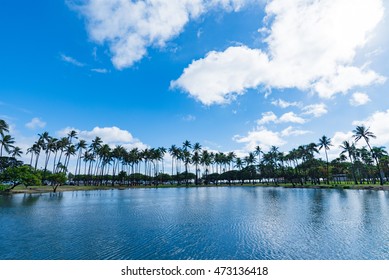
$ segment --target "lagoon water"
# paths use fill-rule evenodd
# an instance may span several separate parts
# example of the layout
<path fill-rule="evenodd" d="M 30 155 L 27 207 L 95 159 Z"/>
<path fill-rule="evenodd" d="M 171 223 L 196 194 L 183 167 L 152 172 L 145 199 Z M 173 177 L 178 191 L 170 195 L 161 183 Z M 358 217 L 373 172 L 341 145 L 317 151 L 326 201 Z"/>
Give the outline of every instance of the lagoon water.
<path fill-rule="evenodd" d="M 21 194 L 9 196 L 0 196 L 0 259 L 203 259 L 275 259 L 279 260 L 302 259 L 389 259 L 389 192 L 375 191 L 310 189 L 289 189 L 270 187 L 206 187 L 197 188 L 141 189 L 69 192 L 53 194 Z"/>

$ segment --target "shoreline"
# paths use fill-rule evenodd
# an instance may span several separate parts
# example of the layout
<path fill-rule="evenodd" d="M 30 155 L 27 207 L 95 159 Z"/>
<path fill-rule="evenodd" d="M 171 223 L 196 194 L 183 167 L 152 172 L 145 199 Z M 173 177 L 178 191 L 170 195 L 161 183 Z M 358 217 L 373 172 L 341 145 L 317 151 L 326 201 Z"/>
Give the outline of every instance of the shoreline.
<path fill-rule="evenodd" d="M 277 186 L 268 184 L 248 184 L 242 185 L 238 184 L 234 185 L 223 184 L 221 185 L 168 185 L 146 186 L 77 186 L 59 186 L 55 192 L 53 191 L 52 187 L 48 186 L 30 187 L 27 188 L 19 186 L 9 191 L 0 191 L 0 195 L 27 194 L 54 193 L 68 192 L 75 191 L 83 191 L 106 190 L 112 190 L 116 189 L 119 190 L 136 189 L 159 188 L 178 188 L 223 187 L 274 187 L 290 189 L 328 189 L 351 190 L 364 190 L 385 191 L 389 191 L 389 185 L 351 185 L 353 184 L 347 185 L 294 185 L 296 186 L 288 185 L 279 185 Z"/>

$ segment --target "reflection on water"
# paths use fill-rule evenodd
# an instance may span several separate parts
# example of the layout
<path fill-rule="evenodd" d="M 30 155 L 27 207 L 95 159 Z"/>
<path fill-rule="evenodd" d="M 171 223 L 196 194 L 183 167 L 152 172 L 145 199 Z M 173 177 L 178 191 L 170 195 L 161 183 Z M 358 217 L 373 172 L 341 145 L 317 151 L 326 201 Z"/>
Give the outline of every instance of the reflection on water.
<path fill-rule="evenodd" d="M 309 189 L 287 189 L 276 187 L 216 187 L 205 188 L 140 189 L 36 194 L 27 194 L 0 196 L 0 259 L 389 259 L 389 192 L 373 191 Z"/>

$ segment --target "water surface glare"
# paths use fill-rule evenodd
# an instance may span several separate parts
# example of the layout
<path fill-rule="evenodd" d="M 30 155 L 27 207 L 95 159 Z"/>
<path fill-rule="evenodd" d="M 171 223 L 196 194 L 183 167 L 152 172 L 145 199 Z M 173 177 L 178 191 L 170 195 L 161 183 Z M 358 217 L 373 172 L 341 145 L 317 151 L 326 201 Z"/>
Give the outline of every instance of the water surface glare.
<path fill-rule="evenodd" d="M 389 259 L 389 191 L 375 191 L 310 189 L 289 189 L 270 187 L 204 187 L 198 188 L 141 189 L 67 192 L 54 194 L 24 194 L 0 196 L 0 259 L 199 259 L 275 259 L 279 260 L 298 259 Z"/>

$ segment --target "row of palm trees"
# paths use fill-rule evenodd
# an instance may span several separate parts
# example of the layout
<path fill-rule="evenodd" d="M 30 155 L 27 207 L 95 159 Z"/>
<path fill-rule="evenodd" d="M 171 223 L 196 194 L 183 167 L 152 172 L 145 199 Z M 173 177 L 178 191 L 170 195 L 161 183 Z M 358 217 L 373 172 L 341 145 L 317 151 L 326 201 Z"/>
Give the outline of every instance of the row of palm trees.
<path fill-rule="evenodd" d="M 369 129 L 363 126 L 357 126 L 354 132 L 354 142 L 344 141 L 340 147 L 342 151 L 338 158 L 329 163 L 328 152 L 332 146 L 331 139 L 323 135 L 318 142 L 300 146 L 286 153 L 280 152 L 278 147 L 272 146 L 266 153 L 258 146 L 244 157 L 239 157 L 233 152 L 214 152 L 203 149 L 200 143 L 193 144 L 189 141 L 184 141 L 181 146 L 173 145 L 167 149 L 163 147 L 142 149 L 137 148 L 127 149 L 120 145 L 112 147 L 104 143 L 100 137 L 96 137 L 88 144 L 85 140 L 79 139 L 76 131 L 72 130 L 64 137 L 58 138 L 51 136 L 48 132 L 38 133 L 38 138 L 26 152 L 31 155 L 29 164 L 34 171 L 41 170 L 43 174 L 42 181 L 50 174 L 61 173 L 68 173 L 75 182 L 84 184 L 123 183 L 126 179 L 129 185 L 142 181 L 155 182 L 170 180 L 179 183 L 183 180 L 187 185 L 192 177 L 195 184 L 214 182 L 221 180 L 229 181 L 259 180 L 263 182 L 271 182 L 275 184 L 286 181 L 303 184 L 309 181 L 313 183 L 320 183 L 323 179 L 328 184 L 338 174 L 350 174 L 355 184 L 366 178 L 377 179 L 383 184 L 389 161 L 384 147 L 371 147 L 370 139 L 377 137 Z M 9 126 L 4 120 L 0 120 L 0 157 L 3 157 L 3 150 L 11 157 L 21 157 L 22 150 L 14 145 L 15 141 L 9 134 Z M 166 175 L 164 159 L 167 152 L 171 155 L 171 175 Z M 325 162 L 315 157 L 322 148 L 325 152 Z M 69 164 L 71 159 L 75 159 L 74 172 L 69 173 Z M 356 145 L 362 139 L 368 147 L 356 148 Z"/>

